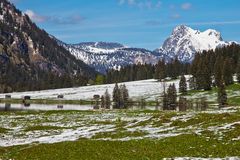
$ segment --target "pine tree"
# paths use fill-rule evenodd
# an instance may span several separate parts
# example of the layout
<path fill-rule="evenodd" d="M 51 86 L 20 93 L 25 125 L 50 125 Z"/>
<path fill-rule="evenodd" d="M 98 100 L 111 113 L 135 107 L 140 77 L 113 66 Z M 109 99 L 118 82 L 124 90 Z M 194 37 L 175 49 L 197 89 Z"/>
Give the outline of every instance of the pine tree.
<path fill-rule="evenodd" d="M 211 90 L 212 81 L 211 74 L 210 70 L 209 70 L 208 66 L 203 58 L 200 63 L 199 61 L 199 66 L 197 67 L 196 80 L 197 89 Z"/>
<path fill-rule="evenodd" d="M 109 90 L 106 90 L 104 95 L 105 101 L 105 107 L 106 109 L 110 109 L 111 103 L 110 95 L 108 91 Z"/>
<path fill-rule="evenodd" d="M 106 104 L 105 100 L 105 96 L 103 94 L 101 97 L 101 108 L 105 108 Z"/>
<path fill-rule="evenodd" d="M 224 61 L 223 70 L 223 79 L 226 86 L 231 85 L 229 84 L 233 84 L 233 74 L 232 61 L 228 58 Z"/>
<path fill-rule="evenodd" d="M 125 84 L 124 84 L 120 86 L 120 93 L 121 97 L 120 95 L 121 101 L 120 99 L 121 103 L 121 108 L 124 107 L 122 108 L 127 108 L 128 106 L 129 96 L 128 89 L 127 89 Z"/>
<path fill-rule="evenodd" d="M 219 107 L 225 107 L 227 104 L 227 94 L 225 88 L 225 86 L 223 82 L 222 81 L 218 89 L 218 99 Z"/>
<path fill-rule="evenodd" d="M 218 56 L 215 63 L 214 68 L 214 75 L 215 85 L 218 86 L 219 86 L 222 80 L 222 63 L 223 65 L 222 57 Z"/>
<path fill-rule="evenodd" d="M 188 94 L 187 93 L 187 86 L 186 79 L 184 75 L 182 75 L 180 79 L 179 86 L 179 92 L 183 94 L 184 95 Z"/>
<path fill-rule="evenodd" d="M 177 105 L 177 94 L 175 84 L 171 84 L 173 85 L 170 85 L 167 92 L 168 102 L 168 109 L 171 110 L 175 110 Z"/>
<path fill-rule="evenodd" d="M 121 100 L 121 96 L 119 87 L 117 83 L 116 83 L 114 88 L 113 91 L 113 100 L 114 106 L 113 107 L 117 109 L 120 109 L 120 105 L 121 101 L 119 100 Z"/>
<path fill-rule="evenodd" d="M 240 83 L 240 61 L 238 61 L 236 72 L 237 78 L 238 83 Z"/>
<path fill-rule="evenodd" d="M 159 80 L 160 81 L 162 81 L 166 76 L 165 61 L 164 60 L 160 60 L 160 62 L 159 60 L 156 66 L 155 73 L 155 78 Z"/>

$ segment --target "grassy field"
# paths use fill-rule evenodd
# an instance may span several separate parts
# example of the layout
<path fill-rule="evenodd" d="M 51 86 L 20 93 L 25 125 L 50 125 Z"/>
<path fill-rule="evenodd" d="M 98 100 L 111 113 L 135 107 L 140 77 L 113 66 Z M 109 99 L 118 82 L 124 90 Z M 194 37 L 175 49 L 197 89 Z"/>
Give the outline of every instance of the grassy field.
<path fill-rule="evenodd" d="M 124 159 L 143 160 L 168 158 L 177 157 L 227 157 L 240 156 L 240 109 L 237 107 L 231 107 L 222 110 L 198 112 L 173 112 L 151 111 L 132 111 L 128 110 L 110 111 L 55 111 L 37 112 L 33 111 L 15 112 L 1 112 L 0 117 L 0 155 L 0 159 L 41 159 L 45 160 L 49 159 L 82 159 L 86 160 L 113 159 Z"/>
<path fill-rule="evenodd" d="M 41 160 L 64 159 L 76 160 L 74 159 L 93 160 L 105 159 L 147 160 L 180 157 L 200 157 L 207 158 L 218 157 L 222 158 L 227 157 L 240 157 L 240 106 L 240 84 L 235 84 L 227 87 L 229 107 L 218 110 L 218 109 L 203 111 L 190 111 L 186 112 L 164 111 L 136 110 L 110 110 L 88 111 L 28 111 L 0 112 L 0 160 L 11 159 L 21 160 L 37 159 Z M 205 96 L 209 103 L 213 104 L 217 103 L 217 89 L 214 88 L 210 91 L 189 91 L 186 97 L 190 100 L 195 100 Z M 91 104 L 91 101 L 68 100 L 55 100 L 48 99 L 44 100 L 31 100 L 27 103 L 46 104 L 73 104 L 82 105 Z M 22 100 L 18 99 L 7 100 L 1 99 L 0 103 L 22 103 Z M 154 106 L 155 102 L 153 100 L 145 102 L 149 106 Z"/>
<path fill-rule="evenodd" d="M 206 91 L 192 90 L 188 91 L 188 95 L 185 97 L 189 99 L 190 100 L 194 100 L 192 101 L 199 99 L 203 97 L 205 97 L 210 104 L 217 103 L 217 99 L 218 89 L 215 87 L 213 87 L 212 90 L 208 91 Z M 240 104 L 240 85 L 239 83 L 235 83 L 235 84 L 227 86 L 226 89 L 228 97 L 228 104 L 232 106 L 232 105 L 239 106 Z"/>
<path fill-rule="evenodd" d="M 0 149 L 0 151 L 3 155 L 3 157 L 11 158 L 20 160 L 29 159 L 40 159 L 44 160 L 61 159 L 75 160 L 79 159 L 88 160 L 106 160 L 111 159 L 118 160 L 148 160 L 152 159 L 156 160 L 161 159 L 168 157 L 207 157 L 226 157 L 230 155 L 239 156 L 240 154 L 240 142 L 234 142 L 230 144 L 226 143 L 219 142 L 218 140 L 208 140 L 204 137 L 195 135 L 180 135 L 182 136 L 173 137 L 162 140 L 134 140 L 125 142 L 117 141 L 99 141 L 83 139 L 79 140 L 75 142 L 68 142 L 52 144 L 43 144 L 28 146 L 21 146 L 10 148 L 4 148 Z"/>

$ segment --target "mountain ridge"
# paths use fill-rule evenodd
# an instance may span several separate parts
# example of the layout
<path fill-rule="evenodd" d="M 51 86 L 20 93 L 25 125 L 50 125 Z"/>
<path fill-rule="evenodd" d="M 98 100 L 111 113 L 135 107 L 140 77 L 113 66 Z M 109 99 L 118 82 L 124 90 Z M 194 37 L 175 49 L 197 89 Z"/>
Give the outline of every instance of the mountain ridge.
<path fill-rule="evenodd" d="M 80 59 L 84 62 L 92 67 L 93 67 L 98 71 L 105 74 L 108 69 L 120 69 L 120 67 L 133 64 L 140 63 L 142 64 L 147 63 L 157 63 L 158 60 L 156 58 L 152 53 L 153 52 L 146 49 L 140 48 L 131 48 L 124 45 L 118 43 L 106 42 L 86 42 L 75 44 L 67 44 L 55 38 L 60 46 L 62 46 L 68 50 L 73 55 L 78 59 Z M 94 45 L 96 44 L 104 44 L 105 46 L 106 47 L 98 46 Z"/>
<path fill-rule="evenodd" d="M 213 29 L 209 29 L 204 31 L 196 30 L 184 25 L 181 25 L 174 28 L 170 37 L 166 39 L 161 47 L 152 51 L 146 49 L 129 47 L 119 43 L 107 42 L 86 42 L 75 44 L 67 44 L 61 41 L 57 40 L 59 44 L 64 47 L 78 59 L 80 59 L 90 66 L 95 68 L 98 72 L 105 73 L 109 69 L 118 69 L 123 66 L 139 63 L 147 63 L 156 64 L 158 60 L 163 59 L 163 58 L 167 61 L 171 61 L 171 59 L 175 59 L 177 57 L 180 62 L 188 63 L 192 61 L 196 53 L 197 52 L 201 52 L 204 50 L 213 50 L 217 48 L 232 44 L 234 42 L 227 42 L 222 39 L 221 33 Z M 103 46 L 97 44 L 104 44 Z"/>

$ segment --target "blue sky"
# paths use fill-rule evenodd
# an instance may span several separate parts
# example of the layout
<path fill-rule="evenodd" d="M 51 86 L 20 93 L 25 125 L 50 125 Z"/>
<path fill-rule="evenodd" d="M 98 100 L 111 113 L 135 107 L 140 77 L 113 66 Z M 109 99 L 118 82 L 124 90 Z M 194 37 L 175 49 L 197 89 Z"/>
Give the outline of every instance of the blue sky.
<path fill-rule="evenodd" d="M 55 36 L 61 40 L 68 43 L 74 43 L 94 41 L 118 42 L 128 46 L 145 48 L 153 50 L 161 46 L 163 42 L 171 33 L 174 27 L 181 24 L 187 25 L 195 29 L 204 30 L 210 28 L 220 31 L 224 40 L 232 40 L 240 42 L 240 0 L 11 0 L 16 6 L 18 8 L 29 15 L 38 25 L 49 33 Z"/>

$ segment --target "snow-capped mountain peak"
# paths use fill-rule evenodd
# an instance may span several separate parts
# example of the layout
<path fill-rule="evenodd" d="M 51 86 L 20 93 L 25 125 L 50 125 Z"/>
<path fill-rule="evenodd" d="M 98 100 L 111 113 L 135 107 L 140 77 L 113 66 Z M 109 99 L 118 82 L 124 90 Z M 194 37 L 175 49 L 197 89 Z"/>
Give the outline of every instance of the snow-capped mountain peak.
<path fill-rule="evenodd" d="M 218 47 L 222 47 L 222 46 L 231 44 L 232 43 L 223 41 L 221 34 L 221 33 L 217 31 L 212 29 L 208 29 L 208 30 L 202 32 L 198 30 L 195 30 L 187 26 L 181 25 L 182 26 L 177 26 L 173 31 L 170 37 L 166 40 L 161 48 L 156 50 L 158 52 L 164 54 L 165 57 L 172 58 L 178 57 L 178 59 L 185 62 L 189 62 L 193 59 L 196 52 L 201 52 L 204 50 L 208 50 L 215 49 Z"/>

